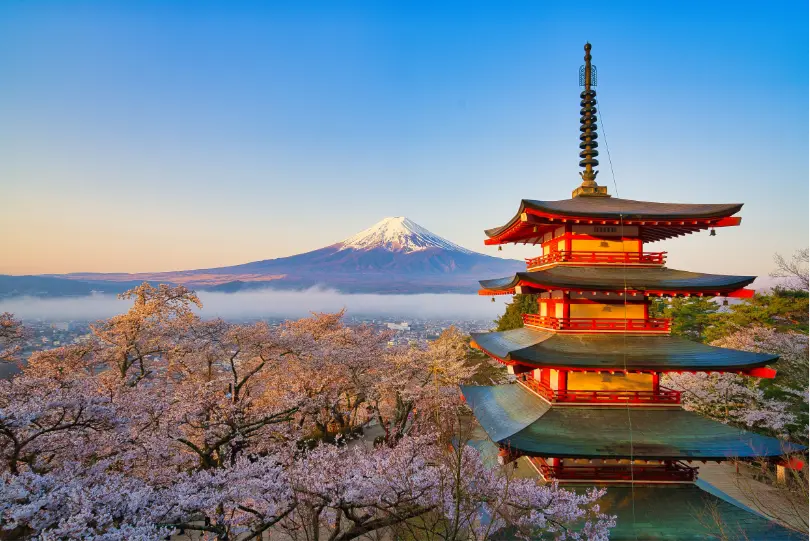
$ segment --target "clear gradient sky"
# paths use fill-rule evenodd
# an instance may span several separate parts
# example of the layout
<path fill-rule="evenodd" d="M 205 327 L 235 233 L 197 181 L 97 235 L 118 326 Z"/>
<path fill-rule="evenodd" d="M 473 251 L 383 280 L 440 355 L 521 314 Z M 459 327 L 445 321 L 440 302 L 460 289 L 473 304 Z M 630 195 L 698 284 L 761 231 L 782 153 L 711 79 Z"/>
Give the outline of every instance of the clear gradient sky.
<path fill-rule="evenodd" d="M 514 214 L 521 198 L 562 199 L 578 184 L 578 72 L 586 39 L 591 42 L 599 76 L 598 97 L 621 198 L 672 202 L 744 202 L 742 226 L 650 245 L 670 252 L 670 266 L 710 272 L 768 274 L 774 252 L 789 253 L 808 244 L 808 2 L 420 2 L 76 1 L 4 0 L 0 8 L 0 274 L 177 270 L 221 266 L 294 254 L 332 244 L 388 216 L 403 215 L 461 245 L 493 255 L 521 257 L 535 253 L 527 248 L 484 248 L 482 229 L 500 225 Z M 606 155 L 600 145 L 600 180 L 615 196 Z"/>

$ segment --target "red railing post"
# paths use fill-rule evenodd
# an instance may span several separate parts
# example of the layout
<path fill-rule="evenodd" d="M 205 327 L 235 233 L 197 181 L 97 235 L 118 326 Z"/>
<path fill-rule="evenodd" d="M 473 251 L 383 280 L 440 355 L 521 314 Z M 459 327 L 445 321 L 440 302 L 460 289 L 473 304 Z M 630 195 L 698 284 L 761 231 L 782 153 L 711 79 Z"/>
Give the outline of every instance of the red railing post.
<path fill-rule="evenodd" d="M 666 252 L 644 252 L 640 253 L 634 252 L 578 252 L 561 250 L 563 251 L 555 251 L 533 258 L 526 258 L 527 268 L 544 265 L 557 262 L 567 262 L 565 261 L 600 263 L 617 264 L 663 264 L 665 261 L 665 256 Z"/>
<path fill-rule="evenodd" d="M 660 318 L 639 319 L 601 318 L 560 318 L 549 316 L 541 316 L 537 314 L 523 314 L 523 324 L 536 325 L 557 330 L 583 331 L 588 332 L 604 330 L 617 331 L 621 330 L 649 332 L 653 331 L 670 332 L 671 328 L 671 320 Z"/>
<path fill-rule="evenodd" d="M 614 403 L 623 402 L 634 404 L 656 403 L 675 404 L 680 403 L 681 393 L 667 388 L 660 388 L 656 391 L 587 390 L 575 390 L 561 389 L 555 390 L 537 380 L 521 377 L 520 381 L 551 401 L 564 402 L 573 402 L 596 403 L 610 402 Z"/>

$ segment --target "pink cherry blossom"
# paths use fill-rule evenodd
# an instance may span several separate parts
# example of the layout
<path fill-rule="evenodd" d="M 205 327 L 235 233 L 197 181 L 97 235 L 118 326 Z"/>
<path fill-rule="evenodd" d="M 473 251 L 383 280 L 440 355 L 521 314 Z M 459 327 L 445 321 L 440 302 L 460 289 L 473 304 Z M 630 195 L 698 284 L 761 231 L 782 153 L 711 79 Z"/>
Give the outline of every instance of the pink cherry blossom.
<path fill-rule="evenodd" d="M 144 284 L 123 296 L 134 301 L 131 311 L 92 326 L 92 337 L 85 343 L 34 353 L 22 373 L 0 383 L 0 527 L 16 534 L 42 538 L 161 539 L 173 531 L 196 531 L 205 539 L 248 539 L 270 530 L 298 540 L 325 531 L 333 541 L 353 539 L 375 532 L 393 532 L 418 525 L 443 539 L 484 539 L 506 526 L 525 538 L 546 531 L 560 538 L 605 539 L 613 521 L 598 511 L 599 491 L 582 494 L 511 477 L 506 469 L 486 467 L 477 452 L 465 445 L 451 447 L 461 409 L 457 386 L 473 377 L 464 337 L 453 328 L 427 346 L 389 347 L 390 332 L 345 325 L 342 314 L 318 314 L 274 328 L 262 323 L 240 325 L 199 319 L 190 308 L 200 301 L 187 289 Z M 375 424 L 383 428 L 382 445 L 360 437 Z"/>
<path fill-rule="evenodd" d="M 24 342 L 28 335 L 28 332 L 19 320 L 14 319 L 13 314 L 6 312 L 0 314 L 0 362 L 15 362 L 19 360 L 18 356 L 22 348 Z"/>

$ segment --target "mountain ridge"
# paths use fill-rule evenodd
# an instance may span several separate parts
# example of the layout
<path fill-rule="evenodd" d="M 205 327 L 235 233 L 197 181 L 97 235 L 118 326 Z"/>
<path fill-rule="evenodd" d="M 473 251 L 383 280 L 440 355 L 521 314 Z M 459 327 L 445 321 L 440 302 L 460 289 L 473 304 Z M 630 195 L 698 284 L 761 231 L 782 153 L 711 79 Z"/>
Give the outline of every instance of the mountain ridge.
<path fill-rule="evenodd" d="M 462 247 L 435 234 L 405 217 L 388 217 L 368 228 L 332 246 L 340 246 L 340 250 L 353 249 L 366 249 L 383 248 L 388 250 L 409 252 L 432 248 L 440 248 L 473 255 L 475 252 Z"/>
<path fill-rule="evenodd" d="M 523 262 L 484 255 L 465 248 L 429 231 L 406 217 L 386 217 L 372 226 L 332 245 L 295 255 L 228 266 L 194 270 L 145 273 L 73 273 L 61 275 L 48 274 L 37 277 L 92 284 L 94 291 L 99 291 L 99 284 L 109 284 L 111 289 L 120 292 L 120 284 L 144 281 L 182 284 L 194 289 L 221 291 L 235 291 L 260 288 L 300 290 L 316 287 L 330 288 L 346 293 L 471 293 L 477 290 L 477 281 L 482 278 L 507 275 L 526 268 Z M 41 296 L 60 296 L 58 282 L 49 282 L 45 290 L 32 293 Z M 10 296 L 4 281 L 0 276 L 0 296 Z M 17 279 L 15 293 L 25 289 Z M 73 284 L 65 289 L 75 292 L 77 287 Z"/>

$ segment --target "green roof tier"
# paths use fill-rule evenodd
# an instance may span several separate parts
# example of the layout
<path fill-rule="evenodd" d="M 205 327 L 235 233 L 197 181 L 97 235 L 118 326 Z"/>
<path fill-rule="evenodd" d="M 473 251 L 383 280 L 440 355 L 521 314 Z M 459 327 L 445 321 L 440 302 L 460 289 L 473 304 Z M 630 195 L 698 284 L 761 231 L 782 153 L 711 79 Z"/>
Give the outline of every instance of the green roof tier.
<path fill-rule="evenodd" d="M 718 539 L 718 530 L 722 527 L 729 541 L 798 541 L 807 538 L 802 534 L 784 527 L 760 515 L 741 503 L 715 490 L 709 485 L 699 480 L 695 484 L 644 486 L 609 486 L 607 494 L 599 500 L 601 512 L 617 516 L 617 525 L 610 533 L 611 541 L 633 540 L 638 541 L 652 540 L 661 541 L 693 541 L 711 539 Z"/>
<path fill-rule="evenodd" d="M 681 409 L 580 407 L 554 407 L 519 384 L 491 386 L 461 386 L 464 398 L 484 430 L 498 444 L 529 456 L 571 458 L 722 460 L 734 458 L 775 457 L 798 451 L 804 447 L 729 426 Z"/>
<path fill-rule="evenodd" d="M 731 216 L 740 211 L 743 205 L 739 203 L 723 204 L 687 204 L 650 202 L 608 197 L 575 197 L 570 199 L 547 201 L 524 199 L 514 217 L 502 226 L 485 230 L 485 234 L 489 237 L 488 244 L 515 242 L 538 242 L 535 227 L 545 230 L 546 226 L 559 226 L 565 223 L 580 224 L 620 224 L 641 226 L 640 236 L 646 243 L 678 236 L 714 227 L 735 226 L 740 224 L 740 218 Z"/>
<path fill-rule="evenodd" d="M 532 272 L 519 272 L 512 276 L 497 279 L 483 280 L 479 282 L 483 290 L 497 292 L 508 291 L 520 286 L 528 290 L 541 291 L 561 290 L 591 292 L 622 292 L 626 290 L 634 292 L 676 294 L 701 294 L 713 296 L 732 294 L 755 281 L 755 276 L 720 275 L 691 272 L 663 267 L 657 268 L 572 266 L 565 265 Z"/>
<path fill-rule="evenodd" d="M 627 485 L 611 485 L 607 487 L 607 493 L 599 499 L 600 511 L 617 517 L 616 527 L 610 530 L 610 541 L 701 541 L 723 539 L 730 541 L 797 541 L 806 540 L 808 536 L 787 528 L 767 519 L 741 503 L 714 489 L 709 485 L 699 480 L 693 484 L 631 486 Z M 512 530 L 505 528 L 494 535 L 496 541 L 512 540 L 516 537 Z M 534 539 L 554 539 L 552 534 Z"/>
<path fill-rule="evenodd" d="M 569 334 L 524 327 L 503 332 L 471 333 L 472 338 L 476 345 L 489 354 L 506 362 L 513 362 L 537 368 L 561 368 L 595 370 L 664 371 L 746 371 L 762 367 L 777 360 L 777 355 L 744 351 L 715 347 L 678 337 L 665 335 L 581 334 Z"/>

